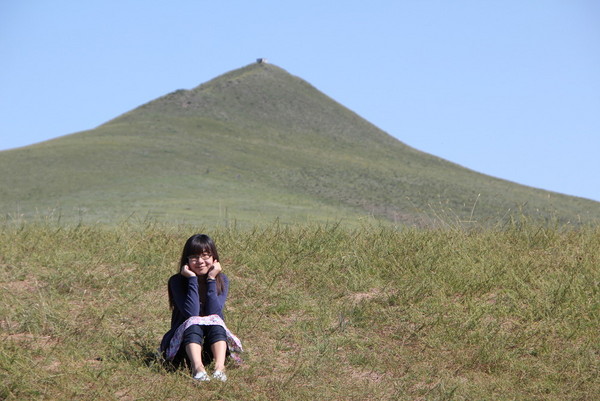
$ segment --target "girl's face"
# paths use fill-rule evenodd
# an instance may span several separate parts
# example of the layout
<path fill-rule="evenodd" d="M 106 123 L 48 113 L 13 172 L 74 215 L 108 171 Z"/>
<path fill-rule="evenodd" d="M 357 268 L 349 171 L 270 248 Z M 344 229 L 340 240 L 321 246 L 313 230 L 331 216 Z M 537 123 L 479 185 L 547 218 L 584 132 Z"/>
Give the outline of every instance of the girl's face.
<path fill-rule="evenodd" d="M 210 253 L 205 252 L 199 255 L 190 255 L 188 258 L 188 265 L 191 271 L 198 275 L 206 275 L 211 267 L 212 267 L 214 263 L 214 259 Z"/>

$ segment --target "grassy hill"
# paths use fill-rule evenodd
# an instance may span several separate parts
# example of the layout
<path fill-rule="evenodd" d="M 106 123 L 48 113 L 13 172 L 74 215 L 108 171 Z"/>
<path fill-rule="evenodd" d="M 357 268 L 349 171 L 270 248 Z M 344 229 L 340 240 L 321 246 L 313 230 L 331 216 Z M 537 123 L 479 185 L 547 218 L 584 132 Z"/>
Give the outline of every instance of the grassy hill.
<path fill-rule="evenodd" d="M 51 216 L 62 219 L 112 223 L 132 215 L 176 222 L 223 224 L 253 224 L 278 218 L 284 222 L 343 220 L 352 223 L 369 217 L 398 224 L 423 225 L 442 220 L 495 222 L 517 210 L 528 215 L 565 222 L 600 221 L 600 203 L 531 188 L 483 175 L 411 148 L 382 131 L 300 79 L 273 65 L 253 64 L 216 78 L 191 90 L 178 90 L 135 109 L 95 129 L 19 149 L 0 152 L 0 212 L 12 219 Z"/>

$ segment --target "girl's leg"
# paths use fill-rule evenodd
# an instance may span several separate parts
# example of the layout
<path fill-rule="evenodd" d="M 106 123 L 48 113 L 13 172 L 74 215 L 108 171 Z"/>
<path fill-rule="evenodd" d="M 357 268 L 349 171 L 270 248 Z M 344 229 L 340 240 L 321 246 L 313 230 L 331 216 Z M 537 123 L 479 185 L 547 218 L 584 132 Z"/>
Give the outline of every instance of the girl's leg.
<path fill-rule="evenodd" d="M 213 356 L 215 360 L 215 371 L 224 371 L 226 354 L 227 349 L 227 345 L 226 341 L 218 341 L 210 345 Z"/>
<path fill-rule="evenodd" d="M 205 368 L 202 362 L 202 346 L 197 343 L 188 343 L 185 347 L 186 352 L 189 359 L 191 363 L 192 372 L 192 376 L 194 376 L 200 372 L 205 372 Z"/>
<path fill-rule="evenodd" d="M 226 338 L 227 339 L 225 330 L 223 327 L 215 325 L 215 326 L 206 327 L 205 332 L 206 336 L 205 340 L 205 344 L 210 344 L 210 348 L 212 352 L 215 363 L 214 367 L 216 371 L 224 371 L 227 348 Z"/>
<path fill-rule="evenodd" d="M 193 325 L 184 331 L 183 340 L 182 342 L 185 346 L 185 350 L 191 366 L 193 376 L 200 372 L 204 372 L 205 368 L 202 361 L 202 345 L 204 341 L 204 335 L 202 327 L 197 325 Z"/>

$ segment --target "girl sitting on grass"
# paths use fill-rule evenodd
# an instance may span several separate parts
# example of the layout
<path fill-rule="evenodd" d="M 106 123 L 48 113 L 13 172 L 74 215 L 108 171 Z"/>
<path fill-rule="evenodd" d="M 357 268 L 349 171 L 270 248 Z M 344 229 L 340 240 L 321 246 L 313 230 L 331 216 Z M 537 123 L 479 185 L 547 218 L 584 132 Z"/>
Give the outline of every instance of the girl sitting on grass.
<path fill-rule="evenodd" d="M 226 327 L 223 320 L 223 310 L 228 293 L 229 283 L 227 276 L 223 273 L 215 243 L 211 238 L 203 234 L 196 234 L 189 238 L 185 243 L 179 265 L 179 272 L 171 277 L 168 282 L 169 303 L 172 310 L 171 328 L 163 337 L 160 348 L 167 360 L 172 361 L 175 366 L 179 366 L 185 360 L 191 368 L 193 379 L 200 381 L 211 381 L 204 366 L 214 359 L 214 371 L 212 377 L 220 381 L 226 381 L 225 361 L 228 351 L 241 351 L 241 343 Z"/>

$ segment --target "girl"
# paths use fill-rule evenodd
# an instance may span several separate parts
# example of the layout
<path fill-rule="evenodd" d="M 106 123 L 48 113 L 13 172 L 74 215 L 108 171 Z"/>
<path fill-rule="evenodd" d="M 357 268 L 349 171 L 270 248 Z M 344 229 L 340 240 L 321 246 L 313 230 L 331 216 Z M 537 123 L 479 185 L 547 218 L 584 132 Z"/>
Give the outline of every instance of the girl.
<path fill-rule="evenodd" d="M 179 273 L 172 276 L 168 282 L 169 303 L 172 310 L 171 328 L 164 336 L 161 343 L 161 351 L 167 354 L 176 352 L 173 362 L 178 366 L 185 358 L 191 367 L 193 378 L 200 381 L 210 381 L 204 365 L 213 357 L 215 362 L 213 378 L 220 381 L 226 381 L 227 377 L 224 372 L 227 349 L 228 331 L 222 322 L 224 305 L 227 297 L 229 285 L 227 276 L 223 273 L 215 243 L 211 238 L 203 234 L 196 234 L 189 238 L 184 246 L 179 265 Z M 211 319 L 222 323 L 206 322 L 210 318 L 198 319 L 210 315 Z M 203 362 L 203 354 L 206 358 Z"/>

